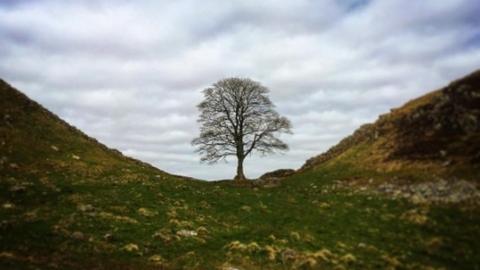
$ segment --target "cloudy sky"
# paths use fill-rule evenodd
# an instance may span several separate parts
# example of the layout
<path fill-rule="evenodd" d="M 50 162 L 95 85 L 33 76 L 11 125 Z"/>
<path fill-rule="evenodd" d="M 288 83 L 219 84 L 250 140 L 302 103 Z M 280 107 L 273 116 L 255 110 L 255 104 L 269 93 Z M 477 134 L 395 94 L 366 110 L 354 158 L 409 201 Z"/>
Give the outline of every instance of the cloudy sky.
<path fill-rule="evenodd" d="M 469 0 L 430 0 L 414 1 L 394 0 L 258 1 L 250 0 L 228 1 L 89 1 L 40 1 L 0 0 L 0 76 L 66 120 L 107 145 L 170 172 L 206 179 L 230 178 L 234 175 L 235 160 L 211 166 L 200 163 L 190 142 L 198 133 L 196 104 L 202 100 L 201 90 L 224 77 L 236 76 L 253 78 L 271 89 L 271 98 L 280 113 L 292 120 L 294 134 L 283 137 L 292 150 L 284 154 L 265 157 L 253 156 L 246 162 L 247 177 L 255 177 L 269 170 L 281 168 L 298 168 L 306 159 L 327 149 L 363 123 L 374 121 L 378 115 L 411 99 L 445 84 L 480 67 L 480 2 Z"/>

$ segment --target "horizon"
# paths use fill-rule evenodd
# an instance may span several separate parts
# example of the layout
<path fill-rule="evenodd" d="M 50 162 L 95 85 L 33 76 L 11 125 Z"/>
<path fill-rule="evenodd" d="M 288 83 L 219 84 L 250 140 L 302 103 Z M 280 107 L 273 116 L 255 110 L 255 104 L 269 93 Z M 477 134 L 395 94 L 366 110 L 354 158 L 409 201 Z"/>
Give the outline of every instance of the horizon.
<path fill-rule="evenodd" d="M 479 68 L 480 58 L 480 19 L 476 14 L 480 4 L 467 1 L 428 1 L 400 7 L 402 1 L 346 1 L 328 1 L 320 3 L 302 1 L 279 6 L 270 1 L 261 4 L 263 9 L 259 10 L 252 2 L 227 3 L 212 1 L 203 4 L 183 0 L 172 4 L 147 2 L 125 3 L 80 1 L 73 3 L 50 1 L 5 1 L 0 4 L 0 58 L 0 77 L 65 120 L 106 145 L 167 172 L 207 180 L 231 179 L 235 171 L 236 161 L 214 165 L 201 164 L 190 141 L 199 134 L 197 104 L 201 101 L 203 89 L 225 77 L 238 76 L 254 79 L 270 89 L 270 96 L 278 112 L 292 121 L 294 135 L 281 136 L 290 147 L 290 152 L 262 157 L 256 155 L 246 159 L 245 170 L 247 178 L 255 178 L 268 171 L 285 168 L 298 169 L 307 159 L 323 152 L 351 133 L 362 124 L 372 122 L 381 114 L 410 100 L 440 87 Z"/>

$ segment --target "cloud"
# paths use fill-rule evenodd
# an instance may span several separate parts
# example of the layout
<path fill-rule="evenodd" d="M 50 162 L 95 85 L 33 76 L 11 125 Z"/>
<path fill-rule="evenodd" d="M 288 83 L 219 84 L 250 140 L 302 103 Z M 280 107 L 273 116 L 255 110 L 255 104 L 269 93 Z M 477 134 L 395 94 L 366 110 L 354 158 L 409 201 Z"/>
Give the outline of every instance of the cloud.
<path fill-rule="evenodd" d="M 247 176 L 254 177 L 274 168 L 298 168 L 306 159 L 327 149 L 363 123 L 374 121 L 378 115 L 410 99 L 442 86 L 449 81 L 479 68 L 480 58 L 480 4 L 466 0 L 424 1 L 408 3 L 399 0 L 299 1 L 283 2 L 273 1 L 196 1 L 192 0 L 170 1 L 25 1 L 0 1 L 0 75 L 68 121 L 111 147 L 118 148 L 126 154 L 149 162 L 166 171 L 207 179 L 231 178 L 234 173 L 235 161 L 211 166 L 201 164 L 190 142 L 198 133 L 196 104 L 202 100 L 201 90 L 222 78 L 230 76 L 250 77 L 269 87 L 278 111 L 292 120 L 294 135 L 283 137 L 292 150 L 287 154 L 264 157 L 253 156 L 245 163 Z"/>

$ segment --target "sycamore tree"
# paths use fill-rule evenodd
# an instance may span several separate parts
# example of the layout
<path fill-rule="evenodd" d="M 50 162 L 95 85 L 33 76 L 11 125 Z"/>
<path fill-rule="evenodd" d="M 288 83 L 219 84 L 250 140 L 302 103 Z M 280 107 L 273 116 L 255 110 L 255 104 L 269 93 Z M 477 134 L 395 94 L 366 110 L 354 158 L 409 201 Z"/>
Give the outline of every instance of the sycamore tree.
<path fill-rule="evenodd" d="M 200 135 L 191 142 L 197 147 L 196 151 L 200 153 L 202 162 L 214 163 L 232 156 L 237 158 L 237 171 L 234 179 L 238 181 L 245 180 L 243 165 L 245 158 L 255 151 L 264 155 L 273 153 L 277 151 L 286 151 L 289 147 L 276 136 L 281 133 L 291 133 L 291 122 L 286 118 L 281 116 L 274 110 L 274 106 L 268 96 L 269 89 L 257 82 L 247 78 L 228 78 L 219 81 L 203 91 L 204 99 L 198 106 L 200 113 L 198 121 L 200 125 Z"/>

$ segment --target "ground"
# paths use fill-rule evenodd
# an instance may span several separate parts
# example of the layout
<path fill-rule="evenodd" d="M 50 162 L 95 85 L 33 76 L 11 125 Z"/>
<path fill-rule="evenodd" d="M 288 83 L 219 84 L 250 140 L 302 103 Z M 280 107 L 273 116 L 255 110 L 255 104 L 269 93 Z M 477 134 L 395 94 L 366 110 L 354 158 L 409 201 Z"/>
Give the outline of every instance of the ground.
<path fill-rule="evenodd" d="M 339 180 L 351 178 L 354 173 L 357 178 L 381 177 L 375 173 L 351 171 L 347 168 L 329 168 L 293 175 L 277 187 L 235 187 L 228 182 L 212 183 L 156 175 L 154 170 L 139 170 L 129 169 L 129 173 L 105 175 L 100 179 L 89 179 L 77 176 L 47 175 L 41 178 L 20 174 L 12 174 L 0 182 L 1 201 L 0 268 L 5 269 L 218 269 L 467 269 L 479 269 L 480 212 L 476 200 L 468 200 L 458 203 L 414 203 L 405 199 L 393 199 L 390 195 L 357 192 L 359 188 L 337 185 Z"/>

